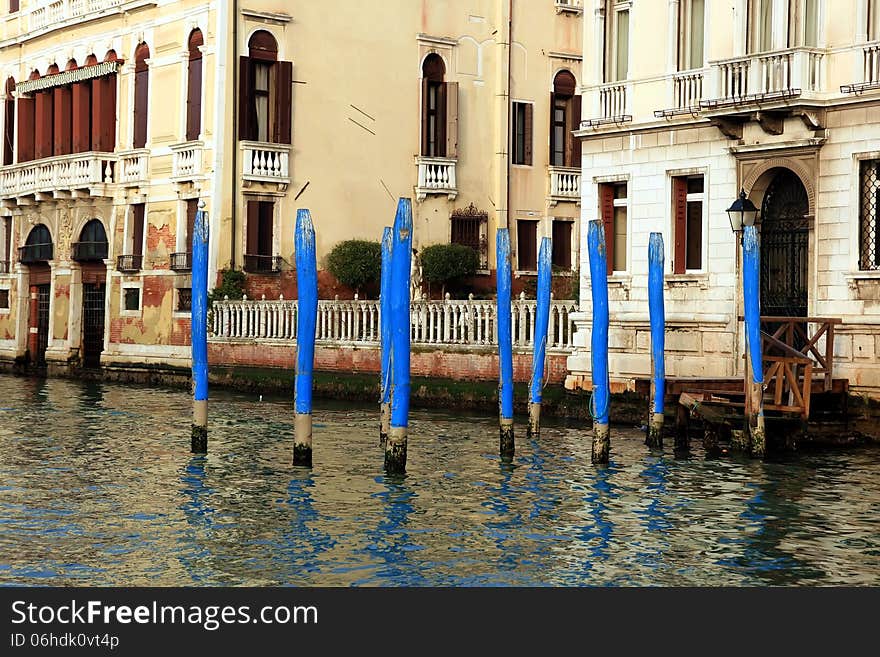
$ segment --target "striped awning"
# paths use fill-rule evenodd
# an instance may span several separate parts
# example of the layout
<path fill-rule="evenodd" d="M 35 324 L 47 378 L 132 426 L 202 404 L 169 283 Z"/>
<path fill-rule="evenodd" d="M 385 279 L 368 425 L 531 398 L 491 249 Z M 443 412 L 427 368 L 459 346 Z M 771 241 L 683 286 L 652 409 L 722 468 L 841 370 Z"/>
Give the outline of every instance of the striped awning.
<path fill-rule="evenodd" d="M 111 74 L 116 73 L 122 61 L 116 60 L 78 68 L 72 70 L 44 76 L 36 79 L 23 81 L 16 84 L 16 94 L 27 94 L 46 89 L 62 86 Z"/>

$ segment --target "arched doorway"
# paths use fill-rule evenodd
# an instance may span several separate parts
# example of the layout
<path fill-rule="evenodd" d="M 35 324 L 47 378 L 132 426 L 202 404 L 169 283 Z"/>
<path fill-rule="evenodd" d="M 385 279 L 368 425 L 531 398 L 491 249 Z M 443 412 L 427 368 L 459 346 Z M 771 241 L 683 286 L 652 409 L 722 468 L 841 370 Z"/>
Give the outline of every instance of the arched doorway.
<path fill-rule="evenodd" d="M 81 230 L 79 241 L 73 245 L 73 259 L 80 263 L 83 288 L 82 314 L 82 363 L 84 367 L 99 367 L 104 344 L 104 331 L 106 284 L 106 266 L 104 261 L 108 256 L 108 241 L 103 223 L 98 219 L 90 219 Z"/>
<path fill-rule="evenodd" d="M 31 361 L 36 364 L 45 364 L 45 355 L 48 345 L 50 325 L 51 270 L 48 264 L 54 257 L 52 238 L 49 230 L 44 224 L 37 224 L 31 229 L 24 246 L 19 248 L 19 261 L 28 267 L 30 302 L 28 321 L 28 350 Z"/>
<path fill-rule="evenodd" d="M 774 170 L 774 175 L 767 188 L 762 201 L 760 246 L 761 254 L 761 314 L 767 316 L 806 316 L 808 305 L 809 200 L 807 192 L 799 177 L 789 169 L 781 168 Z"/>

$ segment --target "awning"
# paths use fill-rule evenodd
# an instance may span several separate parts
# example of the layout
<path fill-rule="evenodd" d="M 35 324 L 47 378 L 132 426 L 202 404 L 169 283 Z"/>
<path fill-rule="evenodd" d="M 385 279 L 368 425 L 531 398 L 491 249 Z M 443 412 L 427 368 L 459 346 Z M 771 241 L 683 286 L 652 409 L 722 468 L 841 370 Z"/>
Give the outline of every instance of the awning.
<path fill-rule="evenodd" d="M 68 85 L 73 83 L 96 78 L 115 73 L 122 63 L 119 59 L 114 61 L 103 62 L 96 65 L 86 66 L 71 70 L 48 75 L 36 79 L 23 81 L 16 84 L 16 94 L 27 94 L 46 89 Z"/>

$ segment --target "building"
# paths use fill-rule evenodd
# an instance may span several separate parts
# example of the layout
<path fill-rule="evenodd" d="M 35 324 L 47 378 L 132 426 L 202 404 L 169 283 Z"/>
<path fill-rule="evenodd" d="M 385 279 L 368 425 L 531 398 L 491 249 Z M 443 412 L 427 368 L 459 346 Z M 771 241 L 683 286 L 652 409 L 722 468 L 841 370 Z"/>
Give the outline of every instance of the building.
<path fill-rule="evenodd" d="M 378 240 L 400 196 L 414 197 L 415 246 L 452 241 L 471 245 L 480 252 L 483 282 L 493 287 L 495 228 L 511 227 L 519 277 L 534 271 L 539 237 L 554 236 L 554 263 L 565 273 L 577 268 L 581 143 L 571 135 L 580 118 L 582 13 L 579 1 L 473 0 L 338 3 L 333 10 L 309 0 L 280 3 L 261 0 L 8 0 L 0 26 L 0 67 L 4 76 L 0 178 L 0 361 L 46 363 L 51 367 L 162 365 L 189 366 L 190 234 L 200 201 L 211 218 L 211 279 L 225 268 L 245 270 L 249 296 L 294 298 L 293 230 L 296 207 L 309 207 L 317 227 L 319 259 L 341 240 L 354 237 Z M 322 295 L 346 291 L 322 274 Z"/>
<path fill-rule="evenodd" d="M 593 0 L 585 7 L 583 120 L 576 134 L 582 141 L 582 220 L 603 219 L 609 256 L 611 379 L 621 388 L 650 373 L 647 291 L 647 247 L 650 232 L 661 231 L 666 245 L 667 375 L 730 377 L 742 372 L 743 338 L 740 248 L 725 212 L 742 189 L 761 211 L 761 314 L 841 318 L 834 337 L 835 376 L 848 377 L 854 391 L 880 393 L 880 238 L 878 232 L 880 197 L 880 2 L 873 0 L 706 0 Z M 577 319 L 576 352 L 569 360 L 568 387 L 587 385 L 590 379 L 590 286 L 584 227 L 581 223 L 582 315 Z"/>

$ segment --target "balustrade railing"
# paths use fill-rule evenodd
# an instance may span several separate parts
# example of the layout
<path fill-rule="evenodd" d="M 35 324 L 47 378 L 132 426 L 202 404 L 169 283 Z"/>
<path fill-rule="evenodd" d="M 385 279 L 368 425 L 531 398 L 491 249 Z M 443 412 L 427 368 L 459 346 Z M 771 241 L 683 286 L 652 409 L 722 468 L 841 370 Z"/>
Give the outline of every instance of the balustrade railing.
<path fill-rule="evenodd" d="M 446 194 L 451 201 L 457 196 L 456 165 L 458 160 L 451 158 L 429 157 L 417 157 L 418 172 L 417 199 L 424 200 L 428 194 Z"/>
<path fill-rule="evenodd" d="M 204 144 L 199 141 L 193 141 L 175 145 L 171 147 L 172 155 L 172 178 L 178 180 L 192 178 L 201 175 L 202 171 L 202 163 Z"/>
<path fill-rule="evenodd" d="M 20 196 L 42 192 L 82 189 L 113 182 L 113 168 L 117 158 L 114 154 L 88 152 L 61 156 L 5 166 L 0 171 L 0 197 Z"/>
<path fill-rule="evenodd" d="M 702 101 L 704 75 L 702 71 L 696 72 L 685 72 L 677 74 L 673 77 L 673 100 L 675 109 L 699 109 L 701 99 Z"/>
<path fill-rule="evenodd" d="M 824 80 L 824 51 L 814 48 L 793 48 L 720 61 L 713 63 L 713 74 L 716 78 L 716 101 L 703 101 L 703 105 L 725 100 L 734 101 L 739 99 L 770 95 L 799 94 L 822 91 Z"/>
<path fill-rule="evenodd" d="M 49 1 L 43 0 L 38 0 L 34 5 L 28 16 L 28 29 L 35 30 L 51 26 L 70 19 L 82 17 L 121 5 L 124 0 L 53 0 Z"/>
<path fill-rule="evenodd" d="M 555 199 L 560 200 L 579 200 L 581 191 L 580 187 L 581 177 L 581 170 L 576 168 L 554 167 L 549 167 L 550 185 L 550 196 Z"/>
<path fill-rule="evenodd" d="M 863 49 L 864 71 L 864 83 L 872 84 L 873 83 L 880 83 L 880 44 L 876 43 L 867 46 Z"/>
<path fill-rule="evenodd" d="M 145 149 L 129 151 L 118 154 L 118 167 L 117 182 L 126 185 L 132 185 L 145 183 L 148 178 L 148 173 L 149 151 Z"/>
<path fill-rule="evenodd" d="M 497 346 L 497 306 L 494 300 L 448 300 L 442 301 L 417 300 L 411 303 L 411 339 L 414 344 L 445 346 Z M 249 340 L 296 341 L 297 301 L 277 300 L 226 300 L 214 302 L 209 323 L 212 341 Z M 380 312 L 378 300 L 319 300 L 316 336 L 318 342 L 328 344 L 380 344 Z M 566 351 L 572 348 L 574 325 L 571 314 L 577 311 L 577 302 L 567 301 L 552 301 L 547 342 L 548 349 Z M 533 348 L 536 302 L 522 297 L 513 300 L 511 312 L 514 348 L 525 350 Z"/>
<path fill-rule="evenodd" d="M 622 117 L 627 114 L 627 92 L 626 85 L 622 83 L 614 83 L 601 86 L 598 91 L 599 99 L 599 116 L 606 119 Z"/>
<path fill-rule="evenodd" d="M 289 165 L 290 145 L 244 141 L 240 143 L 243 151 L 243 167 L 242 174 L 244 179 L 253 181 L 289 183 Z"/>

